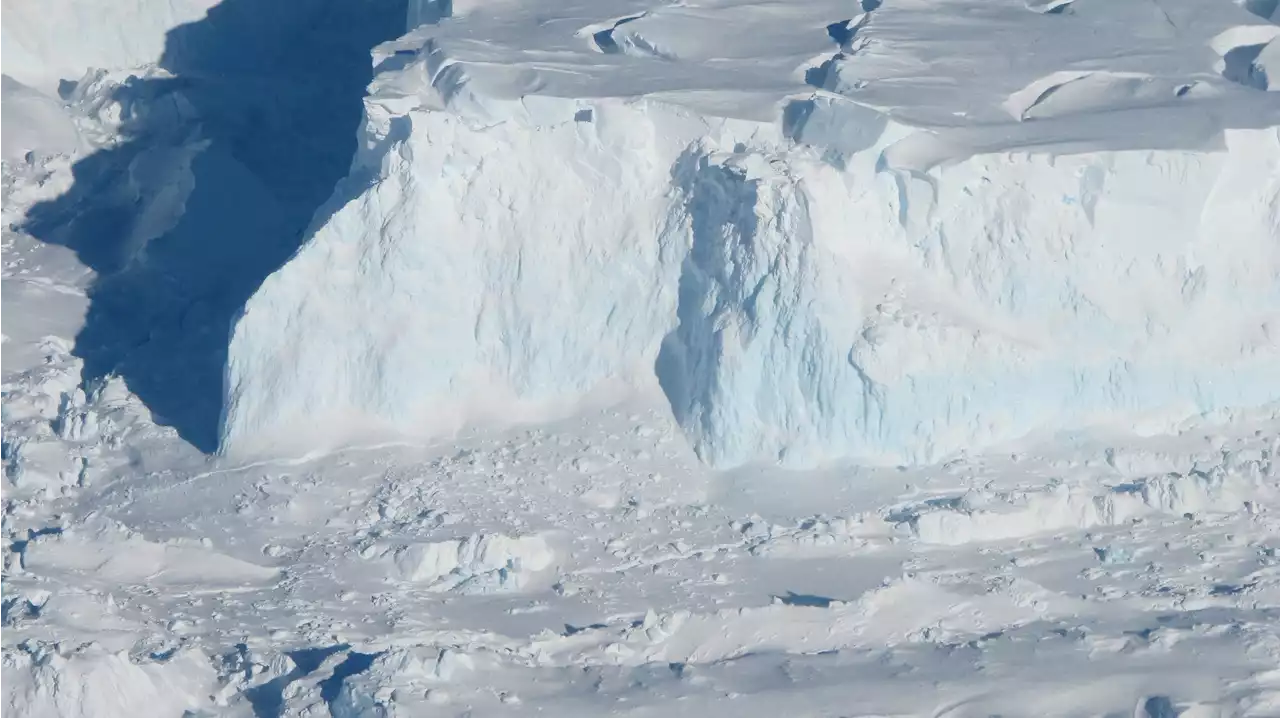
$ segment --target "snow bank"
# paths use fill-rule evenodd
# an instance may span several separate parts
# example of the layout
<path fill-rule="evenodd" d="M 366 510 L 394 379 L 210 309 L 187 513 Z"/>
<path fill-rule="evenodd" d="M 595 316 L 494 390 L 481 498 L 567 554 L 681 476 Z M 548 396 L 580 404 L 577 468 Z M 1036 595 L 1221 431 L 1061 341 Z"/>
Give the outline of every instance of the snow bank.
<path fill-rule="evenodd" d="M 1247 513 L 1274 500 L 1275 491 L 1261 479 L 1270 472 L 1269 463 L 1264 475 L 1255 465 L 1253 473 L 1199 472 L 1152 477 L 1122 484 L 1103 490 L 1061 484 L 1040 490 L 990 497 L 962 497 L 950 502 L 938 502 L 900 515 L 915 536 L 924 542 L 951 545 L 1022 538 L 1047 532 L 1124 525 L 1153 514 Z"/>
<path fill-rule="evenodd" d="M 375 545 L 362 552 L 366 558 L 385 559 L 394 567 L 395 574 L 405 581 L 427 584 L 427 590 L 472 593 L 508 592 L 521 590 L 530 576 L 550 567 L 555 559 L 555 552 L 545 536 L 537 535 L 511 537 L 503 534 L 474 534 L 466 537 L 443 541 L 381 546 Z"/>
<path fill-rule="evenodd" d="M 36 2 L 4 0 L 3 65 L 5 74 L 45 92 L 56 92 L 59 80 L 77 80 L 90 68 L 127 68 L 157 62 L 165 49 L 166 33 L 173 27 L 200 19 L 221 0 L 170 0 L 163 2 L 148 0 L 125 0 L 118 2 L 97 2 L 82 0 L 43 0 Z"/>
<path fill-rule="evenodd" d="M 1024 68 L 993 44 L 974 60 L 1005 72 L 979 83 L 936 59 L 955 56 L 968 31 L 942 34 L 909 1 L 839 25 L 841 6 L 814 1 L 777 14 L 735 4 L 711 17 L 678 7 L 636 13 L 636 3 L 565 9 L 565 19 L 602 18 L 568 33 L 510 7 L 501 19 L 455 7 L 453 20 L 419 29 L 378 51 L 381 72 L 366 103 L 367 127 L 352 173 L 293 260 L 265 281 L 234 327 L 228 362 L 222 445 L 230 453 L 296 452 L 385 436 L 432 437 L 471 423 L 542 420 L 657 379 L 698 454 L 718 467 L 764 459 L 802 466 L 849 458 L 886 463 L 923 463 L 1044 429 L 1108 422 L 1146 431 L 1201 413 L 1280 400 L 1280 247 L 1280 144 L 1275 97 L 1193 64 L 1182 44 L 1144 39 L 1143 55 L 1104 72 L 1056 73 L 1063 64 L 1110 56 L 1126 41 L 1109 25 L 1136 12 L 1129 2 L 1070 26 L 1021 6 L 999 9 L 1000 33 L 1022 28 L 1047 46 Z M 1260 19 L 1242 10 L 1219 17 L 1188 3 L 1171 16 L 1209 50 L 1226 29 Z M 889 59 L 926 63 L 930 82 L 966 83 L 974 95 L 894 92 L 904 70 Z M 920 43 L 891 49 L 916 21 Z M 1151 79 L 1159 62 L 1176 81 Z M 959 12 L 956 1 L 929 12 Z"/>
<path fill-rule="evenodd" d="M 5 74 L 0 80 L 0 93 L 4 106 L 3 158 L 4 162 L 12 162 L 23 158 L 29 152 L 48 154 L 71 154 L 81 148 L 82 144 L 79 132 L 65 107 L 53 98 L 28 87 Z"/>
<path fill-rule="evenodd" d="M 848 602 L 816 596 L 793 596 L 766 606 L 734 608 L 705 613 L 682 611 L 660 614 L 652 611 L 624 628 L 615 626 L 594 627 L 569 635 L 548 636 L 534 641 L 530 650 L 543 665 L 641 665 L 649 663 L 711 664 L 755 653 L 778 652 L 811 654 L 860 646 L 923 642 L 947 643 L 1080 610 L 1078 602 L 1021 579 L 994 581 L 986 585 L 938 582 L 905 577 L 892 579 Z"/>
<path fill-rule="evenodd" d="M 682 267 L 679 324 L 657 364 L 673 405 L 702 455 L 721 465 L 798 454 L 801 462 L 851 455 L 905 463 L 935 460 L 952 452 L 1017 436 L 1032 427 L 1070 426 L 1151 411 L 1170 419 L 1226 407 L 1266 402 L 1280 396 L 1280 372 L 1276 371 L 1277 186 L 1274 171 L 1280 156 L 1275 130 L 1231 132 L 1226 152 L 1139 151 L 1065 156 L 981 156 L 925 175 L 812 166 L 776 162 L 760 177 L 710 162 L 691 189 L 692 248 Z"/>
<path fill-rule="evenodd" d="M 134 718 L 138 716 L 183 715 L 206 706 L 216 678 L 213 666 L 204 655 L 194 650 L 181 650 L 167 657 L 135 660 L 125 652 L 111 653 L 94 644 L 73 649 L 28 642 L 12 650 L 6 649 L 3 656 L 5 713 L 32 718 Z"/>
<path fill-rule="evenodd" d="M 146 540 L 123 526 L 96 518 L 84 524 L 34 537 L 21 547 L 21 565 L 24 570 L 39 572 L 73 572 L 106 583 L 145 583 L 158 587 L 201 585 L 234 588 L 271 584 L 278 576 L 277 570 L 255 565 L 218 552 L 201 543 L 189 542 L 158 543 Z"/>

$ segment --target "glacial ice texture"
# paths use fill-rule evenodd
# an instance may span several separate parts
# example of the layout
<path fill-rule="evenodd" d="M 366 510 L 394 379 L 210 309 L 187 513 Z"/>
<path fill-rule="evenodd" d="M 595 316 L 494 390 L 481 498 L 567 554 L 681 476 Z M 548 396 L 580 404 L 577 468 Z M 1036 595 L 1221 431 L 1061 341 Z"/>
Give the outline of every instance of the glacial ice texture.
<path fill-rule="evenodd" d="M 889 111 L 863 104 L 862 87 L 892 86 L 893 64 L 874 53 L 860 65 L 855 51 L 894 33 L 892 7 L 811 40 L 803 23 L 776 31 L 768 63 L 731 43 L 712 64 L 698 54 L 699 18 L 674 9 L 578 31 L 574 52 L 540 37 L 503 38 L 505 24 L 477 13 L 422 27 L 379 50 L 362 143 L 352 168 L 295 258 L 263 283 L 233 328 L 221 443 L 226 452 L 303 451 L 384 437 L 432 437 L 471 423 L 540 420 L 658 384 L 699 456 L 717 467 L 769 460 L 802 467 L 843 460 L 920 464 L 1026 435 L 1106 423 L 1144 432 L 1199 414 L 1266 405 L 1280 398 L 1280 154 L 1275 95 L 1219 75 L 1183 86 L 1139 71 L 1049 73 L 1053 56 L 987 83 L 1008 94 L 960 98 L 943 94 Z M 545 49 L 584 63 L 572 77 L 529 69 L 504 55 L 507 38 L 523 57 Z M 716 19 L 745 30 L 774 20 L 746 6 Z M 800 80 L 794 69 L 834 39 L 842 50 Z M 1199 28 L 1206 47 L 1221 50 L 1221 21 Z M 942 109 L 988 122 L 943 126 Z M 754 68 L 745 87 L 737 67 Z"/>

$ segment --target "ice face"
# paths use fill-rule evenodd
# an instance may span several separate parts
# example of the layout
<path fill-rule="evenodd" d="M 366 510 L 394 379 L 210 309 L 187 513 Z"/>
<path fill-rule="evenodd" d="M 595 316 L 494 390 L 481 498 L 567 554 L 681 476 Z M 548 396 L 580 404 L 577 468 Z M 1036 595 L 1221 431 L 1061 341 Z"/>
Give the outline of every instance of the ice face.
<path fill-rule="evenodd" d="M 700 38 L 707 18 L 679 8 L 646 11 L 623 3 L 583 13 L 619 12 L 570 34 L 513 35 L 521 20 L 449 6 L 449 22 L 422 26 L 374 53 L 383 70 L 370 88 L 363 138 L 351 174 L 316 219 L 312 238 L 250 300 L 234 328 L 228 364 L 221 447 L 228 453 L 302 451 L 389 436 L 431 437 L 474 423 L 548 420 L 589 402 L 659 386 L 698 454 L 716 467 L 771 460 L 801 467 L 842 460 L 919 464 L 1024 435 L 1107 422 L 1143 432 L 1201 413 L 1262 405 L 1280 398 L 1276 320 L 1279 300 L 1277 104 L 1264 92 L 1193 72 L 1177 49 L 1152 39 L 1112 70 L 1059 72 L 1054 65 L 1103 55 L 1125 40 L 1089 19 L 1093 46 L 1056 38 L 1065 27 L 1020 6 L 1004 31 L 1021 26 L 1048 48 L 1025 64 L 977 84 L 938 60 L 961 38 L 933 34 L 907 51 L 886 47 L 922 9 L 908 3 L 810 35 L 800 30 L 834 8 L 816 2 L 797 9 L 791 25 L 746 6 L 715 16 L 729 34 L 715 53 Z M 928 96 L 895 94 L 908 55 L 975 91 Z M 1208 52 L 1233 18 L 1215 17 L 1195 29 Z M 1149 71 L 1163 52 L 1173 59 L 1168 80 Z M 561 68 L 523 63 L 552 50 Z M 974 61 L 1000 65 L 996 48 Z"/>

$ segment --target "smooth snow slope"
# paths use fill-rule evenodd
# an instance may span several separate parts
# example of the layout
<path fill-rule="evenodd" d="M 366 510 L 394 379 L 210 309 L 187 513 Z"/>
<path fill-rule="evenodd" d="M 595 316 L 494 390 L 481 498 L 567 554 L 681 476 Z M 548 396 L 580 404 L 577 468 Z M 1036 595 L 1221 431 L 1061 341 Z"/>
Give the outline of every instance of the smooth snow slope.
<path fill-rule="evenodd" d="M 173 27 L 201 19 L 220 0 L 114 0 L 110 2 L 85 2 L 81 0 L 5 0 L 3 4 L 3 73 L 49 94 L 57 90 L 59 81 L 77 79 L 91 68 L 130 68 L 154 62 L 165 49 L 166 33 Z"/>
<path fill-rule="evenodd" d="M 1253 63 L 1280 28 L 1233 2 L 1077 1 L 1052 12 L 1014 2 L 892 0 L 878 7 L 819 1 L 780 5 L 739 2 L 675 6 L 640 2 L 528 4 L 454 3 L 453 15 L 379 49 L 362 142 L 352 172 L 295 258 L 263 283 L 235 326 L 229 354 L 222 445 L 230 453 L 312 449 L 382 435 L 432 436 L 466 423 L 544 418 L 607 391 L 659 381 L 698 454 L 720 467 L 764 459 L 804 465 L 845 458 L 882 462 L 923 462 L 1027 433 L 1105 421 L 1143 430 L 1203 412 L 1270 403 L 1280 397 L 1280 97 L 1255 80 L 1266 68 Z M 427 3 L 409 13 L 428 20 L 439 5 Z"/>
<path fill-rule="evenodd" d="M 53 154 L 70 154 L 80 149 L 83 144 L 75 124 L 58 101 L 15 80 L 4 74 L 0 79 L 0 96 L 3 100 L 3 114 L 5 125 L 1 155 L 4 162 L 15 162 L 22 159 L 30 152 Z"/>
<path fill-rule="evenodd" d="M 107 67 L 63 77 L 57 97 L 20 96 L 5 83 L 5 155 L 15 174 L 38 175 L 55 166 L 70 164 L 70 172 L 21 186 L 35 204 L 29 211 L 6 196 L 6 214 L 22 218 L 16 228 L 45 243 L 66 246 L 98 276 L 88 286 L 88 320 L 75 338 L 74 354 L 85 361 L 83 377 L 87 386 L 110 375 L 122 378 L 156 416 L 202 452 L 217 449 L 229 324 L 266 275 L 281 266 L 298 248 L 315 213 L 350 167 L 366 88 L 372 76 L 370 48 L 403 32 L 405 0 L 294 0 L 284 3 L 229 0 L 213 5 L 204 17 L 161 32 L 163 50 L 141 67 L 117 67 L 105 51 L 94 59 Z M 90 33 L 85 46 L 101 45 L 116 33 L 162 26 L 173 19 L 166 2 L 138 2 L 139 19 L 107 18 L 102 33 Z M 80 130 L 83 151 L 72 152 L 61 136 L 50 136 L 48 116 Z M 63 20 L 59 4 L 52 4 L 37 38 Z M 49 72 L 58 73 L 64 58 L 54 47 L 41 61 Z M 76 17 L 93 16 L 98 2 L 72 6 Z M 47 147 L 27 157 L 35 141 Z"/>

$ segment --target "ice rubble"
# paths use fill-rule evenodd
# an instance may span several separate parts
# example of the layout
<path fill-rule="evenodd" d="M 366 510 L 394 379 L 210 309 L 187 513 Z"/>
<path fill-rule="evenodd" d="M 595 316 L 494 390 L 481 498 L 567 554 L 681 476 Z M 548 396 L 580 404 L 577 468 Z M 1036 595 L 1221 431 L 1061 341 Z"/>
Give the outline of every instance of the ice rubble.
<path fill-rule="evenodd" d="M 206 656 L 194 649 L 181 649 L 172 655 L 135 660 L 125 652 L 111 652 L 94 643 L 76 648 L 28 642 L 11 651 L 5 650 L 3 661 L 7 712 L 31 718 L 50 718 L 161 715 L 188 715 L 206 705 L 215 681 L 214 669 Z"/>
<path fill-rule="evenodd" d="M 1168 20 L 1190 35 L 1134 35 L 1112 23 L 1146 21 L 1137 3 L 1075 3 L 1074 26 L 1015 4 L 987 10 L 982 27 L 925 22 L 921 2 L 895 2 L 841 25 L 843 5 L 816 1 L 783 11 L 731 5 L 710 13 L 624 2 L 571 4 L 539 34 L 520 7 L 493 13 L 454 4 L 454 17 L 420 27 L 374 53 L 381 69 L 368 98 L 362 148 L 307 244 L 259 289 L 234 327 L 227 370 L 222 445 L 231 454 L 307 450 L 385 435 L 432 436 L 475 422 L 540 419 L 657 379 L 699 455 L 719 467 L 761 460 L 807 465 L 848 458 L 880 462 L 924 462 L 1028 433 L 1106 421 L 1145 431 L 1199 413 L 1266 404 L 1280 398 L 1280 134 L 1280 97 L 1215 72 L 1212 53 L 1273 26 L 1234 5 L 1176 4 Z M 983 39 L 971 62 L 1001 74 L 984 76 L 946 62 L 986 31 L 1010 37 L 1009 49 Z M 974 9 L 955 0 L 926 8 L 941 15 Z M 905 92 L 911 79 L 940 92 Z M 919 41 L 896 48 L 910 28 Z M 428 3 L 413 18 L 441 10 Z"/>

